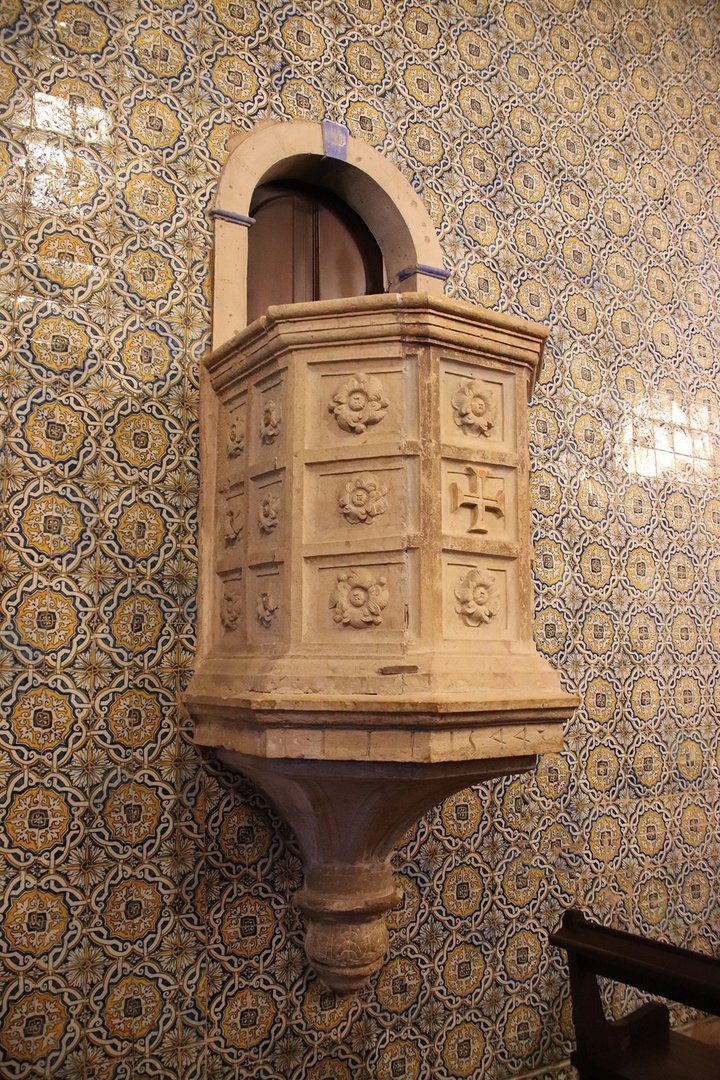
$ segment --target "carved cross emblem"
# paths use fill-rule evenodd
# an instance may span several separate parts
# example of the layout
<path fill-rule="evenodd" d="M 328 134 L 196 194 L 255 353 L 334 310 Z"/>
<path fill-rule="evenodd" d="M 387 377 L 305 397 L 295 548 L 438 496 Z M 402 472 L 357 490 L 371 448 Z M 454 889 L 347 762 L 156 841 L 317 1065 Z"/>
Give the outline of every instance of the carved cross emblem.
<path fill-rule="evenodd" d="M 502 492 L 493 497 L 486 495 L 484 491 L 484 481 L 489 477 L 489 470 L 472 466 L 466 466 L 469 482 L 467 491 L 462 490 L 463 485 L 456 483 L 451 483 L 451 500 L 453 512 L 465 507 L 472 511 L 468 532 L 484 534 L 489 531 L 485 521 L 487 513 L 495 513 L 500 519 L 505 515 L 504 496 Z"/>

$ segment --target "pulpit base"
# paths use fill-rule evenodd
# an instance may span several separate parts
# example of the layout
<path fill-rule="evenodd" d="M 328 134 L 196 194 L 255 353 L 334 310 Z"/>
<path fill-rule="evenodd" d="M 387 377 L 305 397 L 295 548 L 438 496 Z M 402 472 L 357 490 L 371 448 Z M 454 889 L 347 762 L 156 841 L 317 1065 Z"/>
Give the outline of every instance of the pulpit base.
<path fill-rule="evenodd" d="M 322 981 L 338 994 L 349 994 L 361 989 L 384 964 L 389 947 L 385 916 L 399 901 L 390 861 L 395 845 L 409 827 L 435 804 L 474 783 L 503 775 L 523 773 L 535 767 L 536 755 L 425 763 L 336 760 L 298 760 L 255 757 L 219 748 L 216 755 L 226 766 L 249 777 L 294 830 L 305 863 L 305 883 L 295 899 L 306 918 L 305 948 L 310 962 Z"/>

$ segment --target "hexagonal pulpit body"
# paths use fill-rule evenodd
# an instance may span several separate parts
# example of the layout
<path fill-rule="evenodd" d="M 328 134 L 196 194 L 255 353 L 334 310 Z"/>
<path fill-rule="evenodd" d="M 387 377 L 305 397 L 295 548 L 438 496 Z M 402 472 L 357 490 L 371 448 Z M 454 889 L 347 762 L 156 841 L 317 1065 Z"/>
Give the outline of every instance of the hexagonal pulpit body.
<path fill-rule="evenodd" d="M 186 701 L 196 720 L 196 739 L 256 779 L 295 829 L 306 862 L 306 885 L 299 900 L 309 920 L 308 953 L 325 980 L 340 990 L 354 989 L 382 964 L 386 940 L 383 916 L 394 900 L 389 863 L 392 846 L 410 822 L 438 800 L 478 779 L 530 768 L 536 754 L 561 747 L 561 724 L 577 704 L 533 645 L 527 405 L 547 334 L 544 327 L 440 297 L 407 293 L 275 307 L 206 361 L 216 414 L 206 434 L 203 474 L 205 507 L 200 657 Z"/>

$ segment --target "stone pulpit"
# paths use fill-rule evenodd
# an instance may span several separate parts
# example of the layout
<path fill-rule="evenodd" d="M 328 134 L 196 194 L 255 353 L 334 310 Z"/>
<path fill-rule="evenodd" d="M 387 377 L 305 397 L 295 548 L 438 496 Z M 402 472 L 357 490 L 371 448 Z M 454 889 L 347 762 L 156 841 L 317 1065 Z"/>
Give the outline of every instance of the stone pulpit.
<path fill-rule="evenodd" d="M 434 803 L 478 780 L 529 770 L 540 753 L 560 749 L 562 723 L 578 703 L 533 644 L 527 407 L 548 331 L 539 325 L 438 296 L 409 292 L 274 307 L 210 356 L 206 363 L 217 418 L 203 436 L 204 507 L 201 653 L 186 701 L 196 721 L 196 740 L 255 781 L 295 830 L 305 863 L 305 883 L 297 899 L 306 917 L 308 957 L 322 978 L 340 993 L 355 989 L 382 965 L 388 945 L 384 914 L 397 902 L 390 865 L 393 846 L 411 824 Z"/>

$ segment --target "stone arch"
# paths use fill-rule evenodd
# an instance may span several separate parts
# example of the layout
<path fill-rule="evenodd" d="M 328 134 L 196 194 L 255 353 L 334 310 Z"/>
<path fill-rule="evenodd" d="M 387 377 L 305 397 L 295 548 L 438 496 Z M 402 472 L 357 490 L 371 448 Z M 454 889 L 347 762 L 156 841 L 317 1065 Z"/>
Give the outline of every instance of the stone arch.
<path fill-rule="evenodd" d="M 389 291 L 419 291 L 439 295 L 449 274 L 443 267 L 442 251 L 432 221 L 420 198 L 400 171 L 377 150 L 350 135 L 345 127 L 330 122 L 292 121 L 263 123 L 235 137 L 219 183 L 213 216 L 215 223 L 215 246 L 213 348 L 218 348 L 246 327 L 247 229 L 253 225 L 250 210 L 253 193 L 260 184 L 284 178 L 310 178 L 345 201 L 365 222 L 383 251 Z"/>

